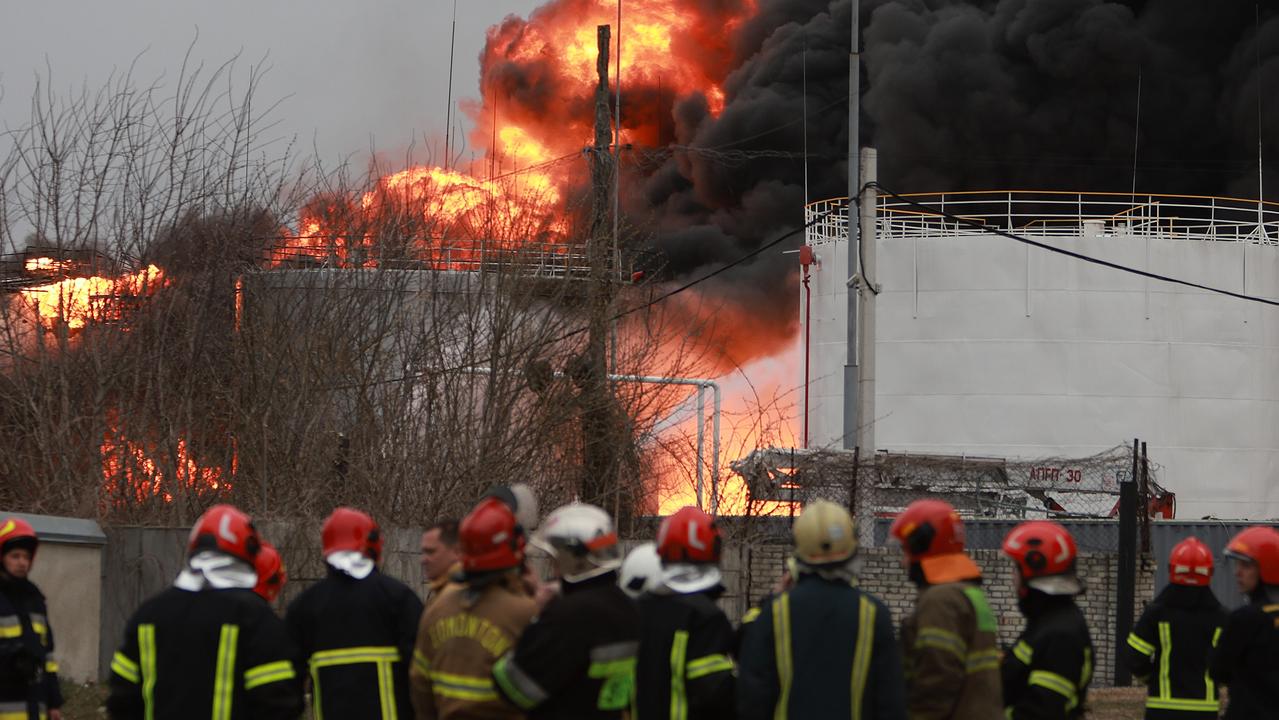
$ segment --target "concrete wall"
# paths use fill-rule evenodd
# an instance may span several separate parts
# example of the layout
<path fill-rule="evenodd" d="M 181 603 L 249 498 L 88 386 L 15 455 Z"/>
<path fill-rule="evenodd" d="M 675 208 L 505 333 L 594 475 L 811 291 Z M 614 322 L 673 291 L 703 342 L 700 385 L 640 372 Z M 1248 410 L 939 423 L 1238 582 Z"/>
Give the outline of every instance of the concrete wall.
<path fill-rule="evenodd" d="M 81 682 L 96 680 L 99 675 L 99 659 L 102 558 L 102 546 L 45 541 L 41 543 L 30 577 L 46 596 L 50 622 L 54 630 L 55 656 L 59 663 L 61 676 L 72 681 Z"/>

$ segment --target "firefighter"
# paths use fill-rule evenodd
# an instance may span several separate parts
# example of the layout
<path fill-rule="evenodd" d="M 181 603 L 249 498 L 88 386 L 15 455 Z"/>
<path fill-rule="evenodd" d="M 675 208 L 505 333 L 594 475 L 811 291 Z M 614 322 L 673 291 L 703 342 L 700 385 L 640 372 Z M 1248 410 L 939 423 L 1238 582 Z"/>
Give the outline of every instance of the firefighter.
<path fill-rule="evenodd" d="M 303 709 L 301 687 L 292 659 L 295 653 L 283 623 L 253 591 L 258 579 L 253 563 L 262 543 L 248 515 L 229 505 L 216 505 L 203 514 L 192 529 L 188 544 L 188 562 L 171 587 L 144 602 L 128 621 L 123 643 L 111 662 L 110 695 L 106 704 L 109 717 L 119 720 L 211 717 L 222 720 L 241 718 L 295 719 Z"/>
<path fill-rule="evenodd" d="M 276 548 L 263 540 L 260 550 L 255 559 L 255 566 L 258 578 L 254 591 L 269 603 L 273 605 L 281 593 L 287 578 L 287 573 L 280 555 Z"/>
<path fill-rule="evenodd" d="M 432 601 L 438 597 L 462 569 L 459 562 L 458 539 L 458 522 L 450 518 L 435 522 L 425 530 L 421 539 L 421 563 L 427 592 L 425 604 L 429 606 Z"/>
<path fill-rule="evenodd" d="M 1211 662 L 1211 677 L 1218 683 L 1229 686 L 1229 698 L 1225 718 L 1229 720 L 1279 718 L 1279 531 L 1267 526 L 1254 526 L 1240 532 L 1227 544 L 1226 555 L 1235 560 L 1235 576 L 1240 589 L 1249 599 L 1249 604 L 1230 612 Z"/>
<path fill-rule="evenodd" d="M 913 720 L 1001 718 L 1003 711 L 1000 683 L 1000 653 L 997 643 L 997 622 L 981 586 L 981 571 L 965 551 L 964 525 L 954 507 L 942 500 L 924 499 L 913 502 L 894 520 L 889 533 L 900 542 L 909 579 L 920 589 L 914 611 L 902 624 L 902 641 L 909 717 Z"/>
<path fill-rule="evenodd" d="M 525 592 L 520 576 L 525 554 L 525 537 L 511 509 L 497 499 L 486 498 L 462 521 L 459 528 L 459 545 L 463 574 L 461 583 L 449 587 L 427 608 L 419 626 L 410 677 L 414 709 L 419 720 L 458 718 L 523 718 L 523 712 L 498 699 L 491 674 L 494 663 L 512 647 L 538 610 L 537 602 Z"/>
<path fill-rule="evenodd" d="M 28 578 L 40 541 L 31 525 L 20 518 L 0 519 L 0 720 L 60 720 L 63 701 L 58 680 L 58 666 L 54 656 L 54 640 L 44 595 Z"/>
<path fill-rule="evenodd" d="M 657 553 L 656 543 L 647 542 L 634 547 L 627 555 L 620 568 L 619 575 L 619 586 L 631 597 L 637 600 L 645 594 L 657 591 L 662 585 L 661 575 L 662 571 L 661 560 Z"/>
<path fill-rule="evenodd" d="M 363 718 L 387 720 L 413 717 L 408 684 L 408 671 L 422 609 L 418 596 L 405 584 L 378 571 L 383 542 L 378 524 L 367 514 L 349 507 L 339 507 L 325 520 L 322 530 L 322 552 L 326 563 L 327 577 L 301 593 L 287 606 L 286 623 L 309 673 L 315 718 Z"/>
<path fill-rule="evenodd" d="M 714 603 L 724 592 L 720 570 L 721 536 L 715 521 L 697 507 L 685 507 L 663 520 L 658 531 L 657 552 L 661 562 L 662 583 L 656 591 L 639 598 L 642 626 L 635 684 L 635 716 L 646 719 L 667 718 L 674 720 L 734 717 L 733 663 L 730 657 L 735 647 L 734 629 L 723 611 Z"/>
<path fill-rule="evenodd" d="M 1208 674 L 1209 658 L 1225 624 L 1226 613 L 1210 587 L 1214 567 L 1212 552 L 1194 536 L 1175 545 L 1169 556 L 1169 583 L 1145 610 L 1127 639 L 1129 665 L 1136 676 L 1147 683 L 1148 692 L 1145 715 L 1146 720 L 1210 720 L 1218 717 L 1219 701 L 1216 685 Z"/>
<path fill-rule="evenodd" d="M 854 524 L 848 512 L 836 504 L 820 500 L 808 504 L 794 524 L 795 556 L 793 584 L 768 600 L 744 627 L 735 693 L 739 719 L 857 717 L 869 720 L 898 720 L 906 717 L 901 661 L 889 610 L 877 599 L 855 587 L 854 562 L 857 545 Z"/>
<path fill-rule="evenodd" d="M 560 594 L 550 599 L 539 616 L 526 629 L 513 650 L 507 653 L 494 665 L 493 674 L 500 695 L 527 713 L 531 720 L 621 718 L 629 706 L 633 687 L 640 623 L 638 608 L 617 584 L 617 571 L 621 561 L 617 535 L 610 515 L 594 505 L 575 503 L 560 507 L 547 517 L 533 543 L 550 554 L 560 581 Z"/>
<path fill-rule="evenodd" d="M 1005 538 L 1002 549 L 1015 563 L 1014 582 L 1018 597 L 1018 606 L 1026 620 L 1026 627 L 1010 651 L 1004 654 L 1001 671 L 1006 716 L 1012 720 L 1083 717 L 1088 687 L 1092 679 L 1094 652 L 1085 618 L 1073 599 L 1085 589 L 1076 574 L 1077 549 L 1073 538 L 1063 526 L 1051 521 L 1032 521 L 1018 524 Z"/>

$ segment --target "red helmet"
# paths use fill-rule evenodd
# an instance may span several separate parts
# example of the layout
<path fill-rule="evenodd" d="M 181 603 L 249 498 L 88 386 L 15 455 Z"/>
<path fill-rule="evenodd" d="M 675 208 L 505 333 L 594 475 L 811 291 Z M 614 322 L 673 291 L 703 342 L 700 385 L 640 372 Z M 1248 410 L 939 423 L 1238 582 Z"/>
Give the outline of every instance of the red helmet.
<path fill-rule="evenodd" d="M 287 579 L 287 574 L 280 555 L 274 546 L 264 542 L 255 560 L 255 566 L 258 576 L 258 583 L 253 590 L 269 602 L 274 602 L 279 595 Z"/>
<path fill-rule="evenodd" d="M 0 522 L 0 557 L 13 549 L 26 548 L 34 558 L 39 541 L 34 528 L 25 520 L 11 517 Z"/>
<path fill-rule="evenodd" d="M 697 507 L 687 506 L 664 519 L 660 525 L 657 537 L 657 553 L 664 563 L 719 563 L 721 555 L 721 535 L 714 519 Z"/>
<path fill-rule="evenodd" d="M 462 565 L 465 572 L 472 573 L 505 570 L 517 567 L 524 561 L 525 537 L 510 507 L 496 498 L 490 497 L 484 499 L 460 522 L 458 534 Z"/>
<path fill-rule="evenodd" d="M 1059 524 L 1049 521 L 1031 521 L 1017 525 L 1006 537 L 1002 546 L 1003 552 L 1014 560 L 1026 585 L 1050 595 L 1076 595 L 1084 590 L 1075 574 L 1077 551 L 1075 542 L 1069 532 Z"/>
<path fill-rule="evenodd" d="M 191 530 L 188 543 L 188 554 L 193 555 L 198 552 L 208 550 L 219 551 L 253 564 L 261 545 L 261 539 L 249 516 L 232 505 L 220 504 L 212 507 L 199 518 Z"/>
<path fill-rule="evenodd" d="M 980 568 L 964 553 L 965 535 L 963 523 L 958 513 L 949 503 L 934 499 L 922 499 L 912 503 L 894 520 L 889 533 L 898 540 L 911 563 L 919 563 L 925 578 L 929 583 L 938 584 L 981 577 Z"/>
<path fill-rule="evenodd" d="M 1174 546 L 1170 554 L 1169 564 L 1170 582 L 1177 585 L 1194 586 L 1206 586 L 1210 584 L 1213 573 L 1214 563 L 1212 551 L 1197 538 L 1192 536 Z"/>
<path fill-rule="evenodd" d="M 1279 585 L 1279 532 L 1268 526 L 1254 526 L 1245 529 L 1234 536 L 1226 547 L 1226 556 L 1256 563 L 1259 569 L 1261 583 L 1268 585 Z"/>
<path fill-rule="evenodd" d="M 354 508 L 346 507 L 337 507 L 326 520 L 322 528 L 322 552 L 324 556 L 340 551 L 355 551 L 365 555 L 376 562 L 380 559 L 383 543 L 378 525 L 371 516 Z"/>

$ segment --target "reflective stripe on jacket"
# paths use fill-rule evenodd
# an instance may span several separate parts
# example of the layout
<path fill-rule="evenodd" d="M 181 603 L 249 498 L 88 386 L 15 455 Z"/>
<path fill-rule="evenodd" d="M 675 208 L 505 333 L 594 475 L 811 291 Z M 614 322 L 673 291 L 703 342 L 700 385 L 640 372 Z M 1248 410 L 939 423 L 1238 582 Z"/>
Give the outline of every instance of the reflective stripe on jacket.
<path fill-rule="evenodd" d="M 1027 627 L 1009 652 L 1005 653 L 1001 668 L 1002 682 L 1006 717 L 1015 720 L 1030 718 L 1035 720 L 1074 719 L 1083 717 L 1088 689 L 1093 675 L 1093 649 L 1087 625 L 1081 612 L 1071 597 L 1045 595 L 1032 590 L 1033 596 L 1027 604 Z"/>
<path fill-rule="evenodd" d="M 1196 587 L 1168 585 L 1147 607 L 1127 639 L 1127 660 L 1134 674 L 1147 683 L 1146 718 L 1150 720 L 1172 720 L 1217 717 L 1219 706 L 1218 688 L 1209 673 L 1209 658 L 1219 639 L 1226 619 L 1226 613 L 1209 587 Z"/>
<path fill-rule="evenodd" d="M 419 720 L 470 718 L 501 720 L 522 718 L 524 713 L 499 700 L 491 675 L 493 664 L 510 649 L 537 611 L 536 602 L 517 589 L 518 579 L 512 576 L 474 591 L 463 585 L 450 585 L 430 603 L 420 622 L 410 675 L 413 703 Z"/>
<path fill-rule="evenodd" d="M 743 629 L 736 687 L 738 717 L 747 720 L 769 720 L 846 717 L 856 720 L 897 720 L 906 717 L 901 662 L 889 612 L 880 601 L 844 582 L 804 573 L 792 588 L 770 599 Z"/>
<path fill-rule="evenodd" d="M 640 600 L 642 626 L 641 641 L 636 669 L 634 720 L 693 720 L 734 717 L 734 665 L 730 656 L 734 649 L 735 639 L 731 623 L 710 597 L 702 592 L 688 595 L 645 595 Z"/>
<path fill-rule="evenodd" d="M 909 717 L 913 720 L 996 720 L 1004 714 L 1000 681 L 1000 652 L 997 645 L 997 622 L 980 587 L 970 582 L 956 582 L 924 587 L 921 591 L 914 612 L 903 622 L 902 639 Z"/>

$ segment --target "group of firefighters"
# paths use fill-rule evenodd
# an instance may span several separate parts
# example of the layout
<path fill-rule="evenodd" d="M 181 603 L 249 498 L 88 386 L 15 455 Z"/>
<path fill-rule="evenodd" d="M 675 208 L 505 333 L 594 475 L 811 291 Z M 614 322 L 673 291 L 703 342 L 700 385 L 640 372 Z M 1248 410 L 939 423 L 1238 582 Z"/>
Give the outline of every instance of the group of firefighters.
<path fill-rule="evenodd" d="M 273 607 L 286 579 L 280 557 L 244 512 L 225 504 L 209 509 L 190 531 L 186 565 L 172 585 L 134 611 L 112 663 L 107 713 L 110 718 L 297 718 L 308 700 L 315 719 L 610 718 L 689 720 L 699 718 L 1020 719 L 1082 718 L 1094 669 L 1094 648 L 1077 597 L 1084 592 L 1070 532 L 1050 521 L 1022 522 L 1004 540 L 1025 629 L 1010 648 L 999 648 L 997 618 L 982 587 L 982 572 L 966 551 L 962 521 L 953 507 L 939 500 L 917 500 L 896 518 L 889 533 L 900 543 L 907 575 L 920 592 L 897 633 L 886 605 L 857 586 L 857 532 L 846 509 L 825 501 L 810 502 L 793 524 L 794 552 L 777 587 L 734 627 L 716 601 L 723 592 L 720 529 L 708 514 L 689 506 L 663 519 L 654 542 L 638 546 L 624 559 L 612 518 L 599 507 L 576 502 L 556 509 L 538 525 L 536 501 L 524 485 L 490 491 L 460 523 L 437 523 L 423 536 L 423 563 L 430 585 L 425 606 L 413 589 L 381 572 L 382 530 L 368 514 L 342 506 L 324 521 L 321 540 L 327 576 L 292 599 L 281 619 Z M 1127 640 L 1129 664 L 1148 684 L 1146 718 L 1216 718 L 1221 685 L 1230 689 L 1226 718 L 1279 718 L 1279 530 L 1257 525 L 1237 534 L 1225 549 L 1249 604 L 1227 613 L 1212 593 L 1213 553 L 1194 537 L 1175 546 L 1168 561 L 1169 584 L 1147 607 Z M 58 669 L 43 595 L 27 578 L 39 544 L 31 525 L 17 518 L 0 520 L 0 720 L 61 720 Z M 547 553 L 555 580 L 543 582 L 525 556 L 530 544 Z"/>

